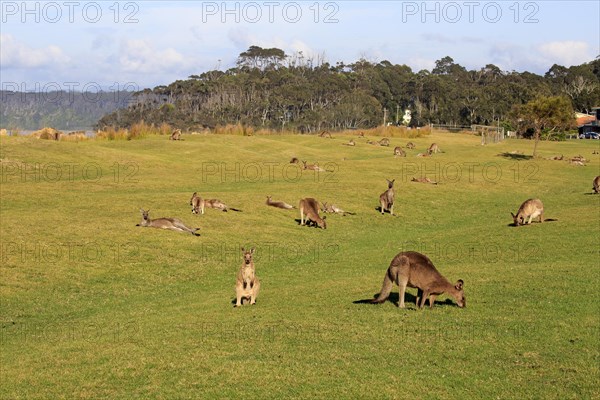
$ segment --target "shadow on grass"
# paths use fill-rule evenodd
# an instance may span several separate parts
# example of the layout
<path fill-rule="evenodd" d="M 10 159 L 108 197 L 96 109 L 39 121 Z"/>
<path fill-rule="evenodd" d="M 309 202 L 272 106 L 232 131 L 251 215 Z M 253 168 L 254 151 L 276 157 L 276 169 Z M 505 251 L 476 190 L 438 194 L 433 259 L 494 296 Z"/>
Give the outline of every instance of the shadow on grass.
<path fill-rule="evenodd" d="M 540 222 L 536 220 L 535 220 L 530 223 L 532 224 L 525 224 L 517 225 L 513 222 L 514 223 L 510 223 L 506 226 L 513 227 L 518 227 L 531 225 L 536 224 L 540 224 Z M 550 222 L 557 222 L 558 220 L 559 219 L 551 218 L 547 218 L 549 219 L 544 219 L 543 223 Z"/>
<path fill-rule="evenodd" d="M 405 295 L 405 304 L 407 307 L 407 309 L 412 309 L 408 306 L 414 306 L 413 310 L 414 309 L 418 308 L 415 303 L 416 301 L 416 296 L 412 294 L 407 292 Z M 392 292 L 388 298 L 385 302 L 390 302 L 397 306 L 399 305 L 399 292 Z M 443 301 L 435 301 L 434 305 L 447 306 L 453 306 L 458 307 L 449 297 Z M 373 299 L 364 299 L 353 301 L 353 304 L 369 304 L 373 305 L 372 301 L 377 297 L 379 293 L 378 293 L 373 296 Z M 429 306 L 429 300 L 426 300 L 425 308 Z"/>
<path fill-rule="evenodd" d="M 320 228 L 317 223 L 311 220 L 305 220 L 305 224 L 304 226 L 318 228 Z M 301 220 L 299 218 L 294 220 L 299 226 L 303 226 L 301 224 Z M 322 218 L 325 220 L 325 217 Z"/>
<path fill-rule="evenodd" d="M 379 213 L 377 214 L 381 214 L 381 210 L 380 206 L 378 206 L 373 209 Z M 389 210 L 384 210 L 384 214 L 389 214 L 393 216 L 393 217 L 397 217 L 399 215 L 392 215 Z"/>
<path fill-rule="evenodd" d="M 513 160 L 528 160 L 533 159 L 533 156 L 529 155 L 520 154 L 516 153 L 504 152 L 497 155 L 499 156 Z"/>

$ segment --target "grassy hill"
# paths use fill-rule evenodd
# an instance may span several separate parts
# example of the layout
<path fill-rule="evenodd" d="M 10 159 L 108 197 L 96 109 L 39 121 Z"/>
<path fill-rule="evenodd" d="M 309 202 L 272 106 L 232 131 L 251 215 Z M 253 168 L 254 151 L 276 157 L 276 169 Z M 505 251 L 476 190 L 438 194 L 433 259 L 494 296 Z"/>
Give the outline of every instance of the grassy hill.
<path fill-rule="evenodd" d="M 0 397 L 29 399 L 82 398 L 387 398 L 595 398 L 599 397 L 599 270 L 600 196 L 591 195 L 592 179 L 600 173 L 598 141 L 541 142 L 541 157 L 582 155 L 591 161 L 583 168 L 562 161 L 534 160 L 510 152 L 531 153 L 533 142 L 512 140 L 482 147 L 478 138 L 468 135 L 438 134 L 411 140 L 418 146 L 404 158 L 393 158 L 393 146 L 406 144 L 407 139 L 391 138 L 391 148 L 370 146 L 358 138 L 356 147 L 342 146 L 350 137 L 188 135 L 178 143 L 159 135 L 132 141 L 53 142 L 22 137 L 2 137 L 0 312 Z M 404 249 L 424 252 L 450 281 L 464 279 L 467 308 L 461 309 L 442 295 L 433 309 L 415 310 L 415 289 L 408 289 L 406 310 L 397 309 L 391 301 L 379 306 L 353 303 L 376 295 L 392 257 Z M 328 215 L 328 230 L 298 226 L 298 210 L 281 210 L 265 206 L 266 195 L 296 205 L 301 197 L 314 197 L 353 212 L 354 216 Z M 241 263 L 240 246 L 256 248 L 255 260 L 262 287 L 256 306 L 233 309 L 235 276 Z M 141 220 L 139 208 L 150 209 L 150 218 L 176 217 L 201 230 L 201 237 L 135 226 Z M 530 197 L 539 197 L 545 205 L 545 217 L 556 221 L 514 228 L 510 214 Z M 202 217 L 190 213 L 189 199 L 194 191 L 244 211 L 226 213 L 210 209 Z M 385 178 L 396 179 L 396 216 L 378 214 L 378 196 L 387 188 Z M 287 162 L 294 156 L 330 169 L 325 173 L 304 172 Z M 435 140 L 445 152 L 429 158 L 415 157 Z M 409 181 L 424 175 L 440 184 L 430 185 Z M 395 286 L 391 300 L 398 301 Z"/>

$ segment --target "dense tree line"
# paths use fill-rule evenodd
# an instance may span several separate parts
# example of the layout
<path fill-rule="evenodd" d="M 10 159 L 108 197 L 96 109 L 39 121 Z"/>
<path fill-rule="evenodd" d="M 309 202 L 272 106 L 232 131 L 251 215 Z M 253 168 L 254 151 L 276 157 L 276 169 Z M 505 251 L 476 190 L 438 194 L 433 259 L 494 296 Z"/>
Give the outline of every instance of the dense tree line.
<path fill-rule="evenodd" d="M 132 93 L 127 91 L 107 92 L 46 91 L 22 92 L 3 90 L 0 94 L 0 123 L 2 128 L 22 130 L 35 130 L 45 127 L 50 127 L 67 130 L 71 130 L 89 128 L 95 125 L 102 116 L 121 108 L 125 108 L 131 99 Z"/>
<path fill-rule="evenodd" d="M 134 100 L 129 107 L 106 116 L 99 121 L 100 126 L 109 125 L 127 127 L 138 121 L 159 124 L 164 122 L 183 128 L 191 129 L 238 123 L 259 128 L 290 129 L 306 132 L 376 126 L 383 123 L 385 108 L 388 122 L 400 120 L 405 109 L 412 110 L 412 124 L 417 126 L 430 123 L 456 125 L 510 123 L 511 109 L 542 96 L 560 96 L 568 98 L 575 111 L 589 112 L 593 106 L 600 106 L 600 58 L 578 66 L 566 67 L 554 64 L 544 76 L 527 72 L 503 71 L 495 65 L 489 64 L 477 70 L 468 70 L 448 56 L 438 60 L 433 69 L 414 72 L 407 65 L 395 65 L 387 61 L 375 63 L 363 59 L 348 65 L 341 63 L 331 65 L 320 57 L 306 59 L 301 52 L 290 56 L 279 49 L 267 49 L 253 46 L 239 55 L 236 67 L 225 71 L 215 70 L 136 93 Z"/>

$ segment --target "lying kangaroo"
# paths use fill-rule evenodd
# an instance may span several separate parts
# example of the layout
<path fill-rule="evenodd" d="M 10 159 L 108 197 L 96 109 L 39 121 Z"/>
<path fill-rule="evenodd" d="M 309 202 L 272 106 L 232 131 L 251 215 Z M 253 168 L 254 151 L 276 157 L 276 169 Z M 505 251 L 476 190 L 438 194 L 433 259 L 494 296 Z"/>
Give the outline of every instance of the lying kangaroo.
<path fill-rule="evenodd" d="M 380 143 L 375 141 L 367 140 L 367 142 L 365 143 L 376 146 L 381 146 L 381 144 Z"/>
<path fill-rule="evenodd" d="M 439 147 L 436 143 L 432 143 L 430 147 L 428 148 L 427 153 L 430 155 L 440 152 L 442 152 L 439 148 Z"/>
<path fill-rule="evenodd" d="M 390 181 L 386 179 L 388 183 L 388 189 L 383 193 L 379 196 L 381 209 L 381 214 L 384 214 L 384 210 L 388 210 L 392 216 L 393 215 L 394 195 L 393 185 L 396 179 Z"/>
<path fill-rule="evenodd" d="M 394 148 L 394 156 L 396 157 L 400 156 L 401 157 L 406 157 L 406 152 L 399 146 L 398 146 Z"/>
<path fill-rule="evenodd" d="M 593 189 L 595 194 L 596 194 L 600 193 L 600 176 L 596 176 L 593 181 Z"/>
<path fill-rule="evenodd" d="M 384 138 L 380 140 L 379 143 L 382 146 L 389 146 L 390 144 L 390 140 L 388 138 Z"/>
<path fill-rule="evenodd" d="M 326 202 L 324 202 L 322 208 L 321 206 L 321 210 L 325 213 L 336 213 L 344 215 L 342 216 L 349 215 L 355 215 L 355 213 L 351 212 L 347 212 L 343 210 L 335 205 L 331 204 L 331 205 Z"/>
<path fill-rule="evenodd" d="M 173 230 L 179 232 L 187 232 L 193 234 L 191 235 L 199 236 L 201 235 L 195 232 L 201 228 L 190 228 L 187 226 L 180 220 L 176 218 L 167 218 L 149 219 L 149 210 L 146 211 L 140 208 L 142 215 L 142 221 L 135 226 L 150 227 Z"/>
<path fill-rule="evenodd" d="M 302 161 L 303 163 L 303 169 L 306 170 L 312 170 L 320 172 L 324 172 L 326 170 L 321 168 L 316 164 L 307 164 L 307 162 L 306 161 Z"/>
<path fill-rule="evenodd" d="M 415 144 L 412 142 L 408 142 L 406 146 L 407 149 L 413 149 L 415 148 Z"/>
<path fill-rule="evenodd" d="M 222 211 L 226 212 L 230 210 L 238 212 L 243 211 L 236 208 L 229 207 L 221 201 L 217 199 L 204 199 L 194 192 L 190 201 L 190 205 L 192 205 L 192 214 L 204 214 L 206 208 L 211 208 L 218 209 Z"/>
<path fill-rule="evenodd" d="M 431 155 L 431 153 L 427 152 L 425 153 L 419 153 L 415 156 L 420 157 L 430 157 Z"/>
<path fill-rule="evenodd" d="M 325 217 L 321 218 L 318 213 L 319 208 L 319 204 L 317 200 L 313 198 L 305 198 L 300 200 L 299 205 L 300 214 L 301 220 L 301 225 L 305 225 L 305 214 L 306 216 L 306 221 L 312 221 L 316 224 L 323 229 L 326 229 L 326 224 Z"/>
<path fill-rule="evenodd" d="M 511 213 L 515 226 L 530 224 L 533 218 L 539 217 L 539 223 L 543 222 L 543 216 L 544 208 L 541 200 L 537 199 L 528 199 L 521 205 L 516 215 Z"/>
<path fill-rule="evenodd" d="M 412 182 L 427 183 L 433 184 L 437 185 L 439 183 L 434 181 L 426 177 L 417 178 L 413 177 L 411 180 Z"/>
<path fill-rule="evenodd" d="M 239 307 L 246 302 L 245 300 L 249 299 L 251 305 L 254 305 L 260 289 L 260 281 L 256 275 L 255 270 L 255 266 L 253 260 L 253 256 L 255 249 L 253 248 L 247 251 L 242 247 L 243 257 L 244 259 L 236 278 L 236 302 L 235 307 Z"/>
<path fill-rule="evenodd" d="M 266 205 L 278 208 L 287 209 L 292 209 L 296 207 L 282 201 L 273 201 L 271 200 L 271 196 L 267 196 Z"/>
<path fill-rule="evenodd" d="M 433 308 L 437 296 L 446 292 L 452 296 L 456 301 L 458 306 L 462 308 L 466 306 L 466 300 L 463 289 L 464 282 L 460 278 L 454 286 L 444 277 L 439 273 L 431 261 L 428 257 L 420 253 L 412 251 L 401 252 L 393 258 L 386 273 L 380 293 L 376 299 L 372 300 L 372 303 L 379 304 L 384 302 L 389 297 L 394 281 L 399 287 L 399 308 L 405 308 L 405 304 L 404 300 L 406 287 L 417 288 L 418 292 L 416 303 L 417 307 L 423 309 L 426 299 L 429 298 L 430 308 Z"/>
<path fill-rule="evenodd" d="M 347 143 L 343 143 L 343 145 L 350 146 L 355 146 L 355 143 L 353 139 L 349 139 L 351 140 Z"/>
<path fill-rule="evenodd" d="M 290 160 L 291 165 L 292 164 L 299 164 L 299 162 L 300 162 L 298 158 L 294 157 Z"/>
<path fill-rule="evenodd" d="M 181 131 L 182 130 L 178 129 L 174 131 L 173 131 L 169 139 L 172 140 L 180 140 L 181 138 Z"/>
<path fill-rule="evenodd" d="M 364 132 L 360 131 L 361 132 L 358 132 L 357 136 L 359 137 L 363 137 L 363 138 L 365 137 Z"/>

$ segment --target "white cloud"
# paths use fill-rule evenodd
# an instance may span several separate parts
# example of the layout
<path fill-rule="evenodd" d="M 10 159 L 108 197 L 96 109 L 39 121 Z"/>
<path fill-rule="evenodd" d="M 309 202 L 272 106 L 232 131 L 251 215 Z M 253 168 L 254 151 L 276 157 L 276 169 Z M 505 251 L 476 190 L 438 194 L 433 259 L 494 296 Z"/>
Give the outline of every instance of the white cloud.
<path fill-rule="evenodd" d="M 183 56 L 173 48 L 169 48 L 162 50 L 155 49 L 148 41 L 131 39 L 126 39 L 121 41 L 119 52 L 119 63 L 123 71 L 137 73 L 156 73 L 177 71 L 182 69 L 188 65 L 188 63 Z"/>
<path fill-rule="evenodd" d="M 61 48 L 57 46 L 51 45 L 44 48 L 35 49 L 28 46 L 24 43 L 17 41 L 11 34 L 0 34 L 0 66 L 7 68 L 11 67 L 20 68 L 36 68 L 50 66 L 54 66 L 58 64 L 64 65 L 70 62 L 70 58 L 64 54 Z"/>
<path fill-rule="evenodd" d="M 569 66 L 581 64 L 592 60 L 593 56 L 590 51 L 588 43 L 577 41 L 554 41 L 539 45 L 537 49 L 541 55 L 543 57 L 550 62 L 565 66 Z"/>

